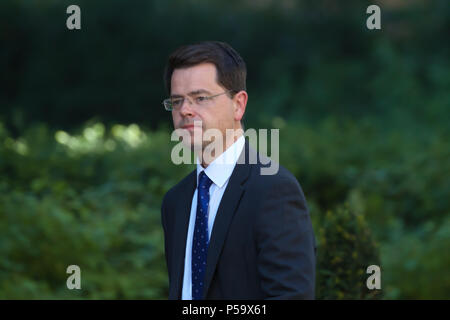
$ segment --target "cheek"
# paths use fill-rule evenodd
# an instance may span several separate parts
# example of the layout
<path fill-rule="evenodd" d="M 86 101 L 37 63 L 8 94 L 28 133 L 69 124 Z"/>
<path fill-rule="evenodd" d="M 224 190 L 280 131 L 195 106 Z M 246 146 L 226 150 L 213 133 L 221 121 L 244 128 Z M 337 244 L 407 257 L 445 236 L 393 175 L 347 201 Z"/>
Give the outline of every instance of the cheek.
<path fill-rule="evenodd" d="M 203 128 L 208 127 L 208 126 L 211 122 L 211 120 L 210 120 L 213 115 L 207 116 L 209 115 L 201 112 L 196 112 L 196 114 L 193 120 L 194 121 L 202 121 L 202 124 Z M 208 120 L 209 118 L 209 122 Z"/>
<path fill-rule="evenodd" d="M 225 130 L 227 128 L 232 128 L 233 118 L 234 120 L 234 114 L 232 110 L 230 110 L 229 106 L 222 106 L 225 108 L 215 110 L 215 112 L 211 113 L 209 119 L 209 124 L 210 126 L 221 130 Z"/>
<path fill-rule="evenodd" d="M 179 122 L 179 116 L 176 112 L 172 112 L 172 118 L 174 127 L 176 127 L 176 126 Z"/>
<path fill-rule="evenodd" d="M 234 124 L 235 114 L 235 110 L 233 105 L 231 105 L 228 110 L 227 115 L 227 121 L 230 123 L 231 127 L 233 122 Z"/>

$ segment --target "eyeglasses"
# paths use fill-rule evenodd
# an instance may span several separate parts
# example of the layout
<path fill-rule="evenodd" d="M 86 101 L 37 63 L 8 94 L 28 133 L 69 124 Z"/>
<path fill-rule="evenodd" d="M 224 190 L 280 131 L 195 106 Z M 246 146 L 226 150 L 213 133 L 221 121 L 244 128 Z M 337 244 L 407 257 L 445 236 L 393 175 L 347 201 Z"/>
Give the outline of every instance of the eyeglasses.
<path fill-rule="evenodd" d="M 188 97 L 177 97 L 164 99 L 162 103 L 167 111 L 177 110 L 180 109 L 183 104 L 185 99 L 187 99 L 191 105 L 193 104 L 199 106 L 203 106 L 208 105 L 211 100 L 216 97 L 234 91 L 232 90 L 227 90 L 227 91 L 214 95 L 210 96 L 196 95 L 192 98 Z"/>

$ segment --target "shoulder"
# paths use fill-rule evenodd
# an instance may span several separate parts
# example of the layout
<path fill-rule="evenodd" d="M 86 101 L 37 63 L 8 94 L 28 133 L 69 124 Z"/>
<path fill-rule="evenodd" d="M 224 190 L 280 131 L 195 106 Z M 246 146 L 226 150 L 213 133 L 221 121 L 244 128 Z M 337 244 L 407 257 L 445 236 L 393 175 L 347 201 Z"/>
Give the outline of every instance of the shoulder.
<path fill-rule="evenodd" d="M 251 179 L 256 187 L 266 190 L 275 190 L 285 189 L 295 191 L 301 190 L 300 184 L 296 177 L 287 169 L 281 165 L 278 164 L 278 168 L 276 172 L 272 174 L 264 174 L 262 169 L 264 169 L 264 165 L 258 165 L 253 167 L 252 170 Z"/>
<path fill-rule="evenodd" d="M 282 183 L 286 183 L 299 185 L 297 179 L 288 169 L 281 165 L 276 161 L 256 151 L 250 147 L 249 150 L 249 154 L 257 154 L 257 159 L 256 163 L 252 163 L 251 178 L 265 185 L 265 186 Z"/>
<path fill-rule="evenodd" d="M 251 168 L 249 178 L 247 182 L 247 188 L 253 196 L 255 196 L 263 202 L 274 197 L 285 197 L 283 196 L 293 197 L 302 201 L 302 202 L 306 201 L 301 185 L 297 179 L 288 169 L 281 165 L 276 161 L 269 158 L 256 151 L 250 147 L 248 151 L 251 156 L 252 153 L 257 155 L 257 159 L 256 163 L 249 162 Z"/>

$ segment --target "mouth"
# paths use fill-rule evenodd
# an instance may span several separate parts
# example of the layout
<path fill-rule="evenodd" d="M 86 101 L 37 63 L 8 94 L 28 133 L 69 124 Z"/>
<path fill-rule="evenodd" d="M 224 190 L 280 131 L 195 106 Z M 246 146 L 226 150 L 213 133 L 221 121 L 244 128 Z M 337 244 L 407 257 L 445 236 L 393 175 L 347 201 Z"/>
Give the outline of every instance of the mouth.
<path fill-rule="evenodd" d="M 201 129 L 202 127 L 203 126 L 199 123 L 189 123 L 191 124 L 186 124 L 180 127 L 183 129 L 192 129 L 196 128 Z"/>

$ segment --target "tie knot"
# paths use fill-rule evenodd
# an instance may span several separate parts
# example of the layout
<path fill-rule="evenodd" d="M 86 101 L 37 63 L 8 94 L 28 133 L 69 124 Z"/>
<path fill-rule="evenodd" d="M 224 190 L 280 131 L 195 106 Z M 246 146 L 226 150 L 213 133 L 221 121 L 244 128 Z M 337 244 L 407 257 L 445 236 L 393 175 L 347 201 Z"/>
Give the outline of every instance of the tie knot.
<path fill-rule="evenodd" d="M 209 189 L 212 183 L 212 180 L 206 175 L 204 171 L 202 171 L 199 176 L 199 183 L 198 187 L 199 189 L 202 188 Z"/>

